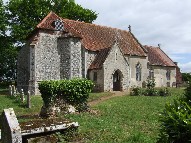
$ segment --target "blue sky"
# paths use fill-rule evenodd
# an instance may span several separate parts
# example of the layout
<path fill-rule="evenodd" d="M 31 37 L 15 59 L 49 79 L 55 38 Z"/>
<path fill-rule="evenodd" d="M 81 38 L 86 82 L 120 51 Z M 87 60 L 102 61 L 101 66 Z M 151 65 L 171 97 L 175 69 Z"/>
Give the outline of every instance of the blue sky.
<path fill-rule="evenodd" d="M 161 45 L 161 49 L 167 53 L 172 60 L 177 62 L 182 72 L 191 72 L 191 0 L 116 0 L 118 1 L 110 0 L 74 0 L 79 4 L 86 8 L 92 9 L 98 13 L 98 18 L 93 22 L 96 24 L 127 30 L 130 24 L 132 28 L 132 31 L 137 38 L 143 45 L 147 45 L 156 46 L 159 44 Z"/>

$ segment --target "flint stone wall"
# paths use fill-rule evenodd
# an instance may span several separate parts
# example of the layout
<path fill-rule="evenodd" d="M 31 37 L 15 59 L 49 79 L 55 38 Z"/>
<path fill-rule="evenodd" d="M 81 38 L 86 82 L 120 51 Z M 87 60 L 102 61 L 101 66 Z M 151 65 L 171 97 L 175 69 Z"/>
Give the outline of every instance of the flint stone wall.
<path fill-rule="evenodd" d="M 139 86 L 137 87 L 142 87 L 143 82 L 147 80 L 147 78 L 149 75 L 149 71 L 147 67 L 148 59 L 147 57 L 134 56 L 133 56 L 126 57 L 129 59 L 130 67 L 130 78 L 131 76 L 130 81 L 130 87 Z M 141 66 L 141 81 L 137 81 L 136 78 L 136 66 L 139 62 Z"/>
<path fill-rule="evenodd" d="M 20 93 L 21 88 L 22 89 L 24 89 L 25 93 L 28 89 L 28 88 L 30 77 L 30 45 L 28 42 L 19 52 L 17 60 L 17 88 Z"/>
<path fill-rule="evenodd" d="M 122 74 L 121 85 L 122 90 L 128 90 L 130 77 L 129 74 L 129 66 L 128 62 L 123 55 L 118 45 L 119 44 L 115 44 L 110 51 L 108 56 L 103 65 L 104 75 L 103 77 L 104 81 L 104 91 L 112 91 L 113 89 L 113 75 L 117 69 L 118 70 L 121 71 Z"/>
<path fill-rule="evenodd" d="M 54 33 L 56 34 L 51 34 L 45 33 L 41 32 L 43 33 L 39 33 L 37 42 L 34 44 L 32 46 L 30 42 L 24 46 L 21 50 L 19 54 L 18 61 L 18 81 L 17 79 L 18 85 L 18 89 L 24 88 L 23 89 L 26 94 L 28 90 L 32 90 L 32 94 L 39 94 L 38 87 L 38 83 L 43 80 L 51 80 L 70 79 L 76 77 L 82 77 L 82 62 L 81 43 L 79 38 L 65 37 L 61 37 L 61 35 Z"/>

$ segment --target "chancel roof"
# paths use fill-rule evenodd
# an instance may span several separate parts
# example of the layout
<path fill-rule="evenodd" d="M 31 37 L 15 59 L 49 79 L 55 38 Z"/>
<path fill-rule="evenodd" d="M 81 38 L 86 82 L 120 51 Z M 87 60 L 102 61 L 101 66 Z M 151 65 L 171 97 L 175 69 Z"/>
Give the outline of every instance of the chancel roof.
<path fill-rule="evenodd" d="M 170 57 L 168 57 L 160 47 L 156 47 L 150 46 L 145 45 L 144 47 L 148 52 L 148 60 L 151 66 L 152 65 L 167 66 L 172 66 L 176 67 L 176 66 L 172 60 L 171 61 Z"/>

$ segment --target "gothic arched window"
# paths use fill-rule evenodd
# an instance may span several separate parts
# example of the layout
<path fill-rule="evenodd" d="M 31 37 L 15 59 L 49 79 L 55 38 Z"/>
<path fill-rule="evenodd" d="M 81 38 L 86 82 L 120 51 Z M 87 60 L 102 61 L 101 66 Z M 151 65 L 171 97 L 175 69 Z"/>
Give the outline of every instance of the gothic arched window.
<path fill-rule="evenodd" d="M 152 79 L 154 78 L 154 72 L 153 68 L 150 68 L 149 71 L 149 78 Z"/>
<path fill-rule="evenodd" d="M 167 70 L 166 75 L 167 80 L 170 80 L 171 72 L 170 70 Z"/>
<path fill-rule="evenodd" d="M 136 79 L 137 81 L 141 81 L 141 64 L 139 62 L 136 66 Z"/>

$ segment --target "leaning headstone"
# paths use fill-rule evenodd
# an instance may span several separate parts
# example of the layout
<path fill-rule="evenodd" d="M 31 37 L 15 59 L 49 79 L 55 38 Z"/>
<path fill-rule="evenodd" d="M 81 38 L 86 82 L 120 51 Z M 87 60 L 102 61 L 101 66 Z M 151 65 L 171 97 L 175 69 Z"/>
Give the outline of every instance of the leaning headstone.
<path fill-rule="evenodd" d="M 12 86 L 10 84 L 9 87 L 9 96 L 12 96 L 13 94 L 12 90 Z"/>
<path fill-rule="evenodd" d="M 19 125 L 18 121 L 14 112 L 13 108 L 8 108 L 10 109 L 4 109 L 2 114 L 1 123 L 2 127 L 1 125 L 1 131 L 2 143 L 22 143 L 22 138 L 21 129 Z"/>
<path fill-rule="evenodd" d="M 30 99 L 31 97 L 30 91 L 28 91 L 27 96 L 27 108 L 31 108 L 31 103 Z"/>
<path fill-rule="evenodd" d="M 24 92 L 22 88 L 21 91 L 21 98 L 22 104 L 25 100 L 24 95 Z"/>

